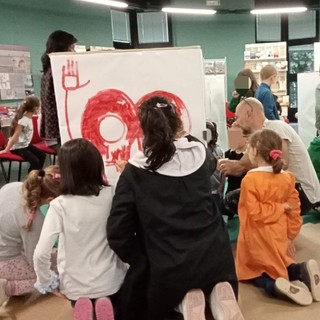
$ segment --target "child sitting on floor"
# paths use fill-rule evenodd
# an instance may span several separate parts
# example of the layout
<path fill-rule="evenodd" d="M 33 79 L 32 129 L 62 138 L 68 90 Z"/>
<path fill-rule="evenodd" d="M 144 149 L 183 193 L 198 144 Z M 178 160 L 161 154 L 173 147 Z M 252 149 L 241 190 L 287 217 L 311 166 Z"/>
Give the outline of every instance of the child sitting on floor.
<path fill-rule="evenodd" d="M 240 188 L 241 182 L 245 174 L 239 176 L 229 175 L 225 177 L 226 183 L 225 193 L 221 205 L 221 210 L 222 214 L 227 216 L 230 220 L 233 216 L 237 214 L 238 206 L 238 201 L 240 192 Z M 240 141 L 239 145 L 233 149 L 229 149 L 225 152 L 224 157 L 230 160 L 239 160 L 242 158 L 247 147 L 247 137 L 243 136 L 244 139 Z"/>
<path fill-rule="evenodd" d="M 210 178 L 211 187 L 211 191 L 214 204 L 214 210 L 216 210 L 220 207 L 223 195 L 224 182 L 224 178 L 217 168 L 213 173 Z M 218 138 L 217 126 L 215 122 L 210 121 L 206 121 L 206 128 L 210 130 L 211 136 L 208 142 L 208 148 L 211 153 L 216 160 L 223 158 L 224 154 L 223 150 L 217 142 Z"/>
<path fill-rule="evenodd" d="M 127 271 L 127 267 L 110 248 L 107 239 L 106 225 L 112 203 L 112 191 L 105 181 L 104 176 L 104 165 L 101 155 L 96 147 L 90 142 L 84 139 L 76 139 L 66 142 L 59 151 L 59 163 L 61 174 L 61 195 L 51 202 L 34 256 L 34 262 L 37 279 L 35 286 L 41 293 L 51 292 L 64 295 L 69 299 L 74 307 L 73 320 L 93 320 L 93 301 L 95 305 L 96 320 L 114 320 L 113 309 L 109 297 L 117 292 L 121 285 Z M 50 251 L 59 236 L 57 264 L 59 276 L 49 271 Z"/>
<path fill-rule="evenodd" d="M 282 171 L 283 164 L 281 159 L 282 151 L 282 138 L 276 133 L 268 129 L 264 129 L 254 133 L 249 140 L 248 153 L 250 161 L 258 167 L 250 170 L 242 181 L 238 211 L 240 223 L 240 229 L 237 246 L 236 261 L 237 273 L 239 280 L 250 280 L 263 289 L 269 294 L 281 297 L 284 296 L 301 305 L 308 305 L 315 301 L 320 301 L 320 274 L 318 263 L 314 260 L 296 264 L 293 259 L 294 249 L 293 241 L 299 232 L 302 224 L 302 219 L 300 215 L 300 204 L 298 192 L 295 188 L 295 177 L 291 173 Z"/>
<path fill-rule="evenodd" d="M 33 254 L 39 238 L 44 219 L 40 211 L 41 205 L 49 202 L 60 194 L 59 187 L 59 168 L 56 166 L 50 166 L 43 170 L 35 170 L 31 171 L 24 182 L 16 182 L 8 183 L 0 189 L 0 294 L 0 306 L 12 296 L 20 296 L 35 292 L 34 285 L 36 277 L 33 267 Z M 48 251 L 50 256 L 51 250 Z"/>

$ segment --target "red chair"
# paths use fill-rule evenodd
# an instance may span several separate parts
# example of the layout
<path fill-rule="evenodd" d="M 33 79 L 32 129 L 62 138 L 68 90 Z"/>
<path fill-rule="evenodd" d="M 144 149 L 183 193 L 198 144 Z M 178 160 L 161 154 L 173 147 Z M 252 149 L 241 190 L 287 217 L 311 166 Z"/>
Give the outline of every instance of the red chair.
<path fill-rule="evenodd" d="M 38 116 L 36 115 L 32 117 L 33 125 L 33 136 L 31 142 L 31 144 L 45 153 L 50 156 L 50 164 L 55 164 L 57 152 L 56 151 L 53 147 L 47 145 L 47 142 L 44 140 L 39 136 L 38 123 Z M 53 160 L 51 160 L 51 156 L 53 156 Z"/>
<path fill-rule="evenodd" d="M 23 157 L 14 154 L 9 151 L 9 152 L 4 153 L 0 154 L 0 164 L 3 175 L 5 179 L 6 183 L 10 182 L 11 170 L 11 166 L 13 161 L 18 162 L 19 164 L 18 177 L 18 181 L 22 180 L 21 179 L 21 175 L 22 163 L 26 162 Z M 0 127 L 0 150 L 6 149 L 5 148 L 5 147 L 7 143 L 7 139 Z M 8 172 L 7 174 L 3 164 L 4 161 L 9 161 Z"/>

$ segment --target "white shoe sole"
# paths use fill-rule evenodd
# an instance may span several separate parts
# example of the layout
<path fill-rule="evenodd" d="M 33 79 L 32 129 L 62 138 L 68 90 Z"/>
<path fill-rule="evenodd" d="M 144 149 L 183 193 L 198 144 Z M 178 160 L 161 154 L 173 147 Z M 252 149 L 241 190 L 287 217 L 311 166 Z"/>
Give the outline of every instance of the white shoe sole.
<path fill-rule="evenodd" d="M 310 279 L 310 288 L 312 295 L 314 301 L 320 301 L 320 273 L 318 263 L 314 260 L 309 260 L 306 262 L 306 266 Z"/>
<path fill-rule="evenodd" d="M 310 292 L 301 287 L 295 285 L 287 280 L 283 278 L 278 278 L 275 283 L 276 291 L 277 291 L 282 295 L 288 298 L 294 302 L 300 305 L 305 306 L 310 305 L 312 302 L 312 297 Z"/>
<path fill-rule="evenodd" d="M 228 282 L 223 282 L 217 284 L 213 289 L 210 296 L 210 306 L 212 314 L 215 320 L 245 320 L 242 314 L 234 294 L 233 290 L 231 286 Z"/>
<path fill-rule="evenodd" d="M 182 302 L 182 313 L 184 317 L 184 320 L 205 320 L 205 300 L 203 292 L 199 289 L 195 289 L 188 292 L 185 296 Z"/>

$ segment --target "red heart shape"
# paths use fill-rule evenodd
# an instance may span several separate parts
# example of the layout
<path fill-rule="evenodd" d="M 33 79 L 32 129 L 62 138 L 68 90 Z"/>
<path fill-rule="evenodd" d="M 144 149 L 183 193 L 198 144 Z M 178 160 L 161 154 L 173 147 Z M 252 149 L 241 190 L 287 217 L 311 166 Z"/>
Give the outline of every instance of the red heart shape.
<path fill-rule="evenodd" d="M 82 136 L 93 143 L 97 147 L 101 154 L 106 156 L 109 160 L 109 145 L 113 143 L 107 140 L 101 135 L 100 128 L 101 122 L 107 117 L 115 117 L 123 123 L 127 128 L 126 140 L 129 146 L 125 146 L 112 153 L 112 162 L 113 162 L 120 157 L 123 160 L 128 160 L 130 156 L 131 147 L 135 140 L 137 140 L 139 149 L 141 150 L 141 143 L 143 135 L 141 130 L 137 112 L 137 108 L 141 105 L 142 102 L 154 96 L 161 96 L 165 98 L 170 102 L 176 104 L 176 109 L 181 117 L 182 112 L 186 112 L 189 119 L 189 115 L 184 103 L 180 98 L 172 93 L 164 91 L 155 91 L 147 94 L 140 98 L 136 104 L 132 101 L 130 97 L 120 90 L 114 89 L 109 89 L 98 92 L 94 97 L 89 99 L 85 107 L 85 110 L 82 116 L 81 127 Z M 192 128 L 185 128 L 188 131 Z"/>

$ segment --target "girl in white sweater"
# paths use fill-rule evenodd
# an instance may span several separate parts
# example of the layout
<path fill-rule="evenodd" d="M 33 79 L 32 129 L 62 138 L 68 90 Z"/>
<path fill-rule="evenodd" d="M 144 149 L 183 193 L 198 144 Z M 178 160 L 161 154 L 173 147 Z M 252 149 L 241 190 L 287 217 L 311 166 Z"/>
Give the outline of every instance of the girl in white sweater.
<path fill-rule="evenodd" d="M 113 319 L 113 312 L 111 303 L 108 297 L 116 293 L 120 287 L 126 274 L 127 267 L 110 248 L 107 239 L 106 225 L 112 203 L 112 191 L 104 179 L 104 166 L 102 158 L 97 148 L 90 142 L 84 139 L 75 139 L 65 143 L 59 152 L 59 163 L 61 174 L 61 196 L 52 201 L 45 220 L 39 241 L 34 254 L 34 262 L 37 279 L 35 286 L 41 293 L 51 292 L 55 293 L 59 292 L 70 300 L 74 309 L 74 320 L 86 320 L 93 319 L 93 302 L 95 305 L 96 320 L 102 320 Z M 57 265 L 59 276 L 50 271 L 50 250 L 59 236 Z"/>

